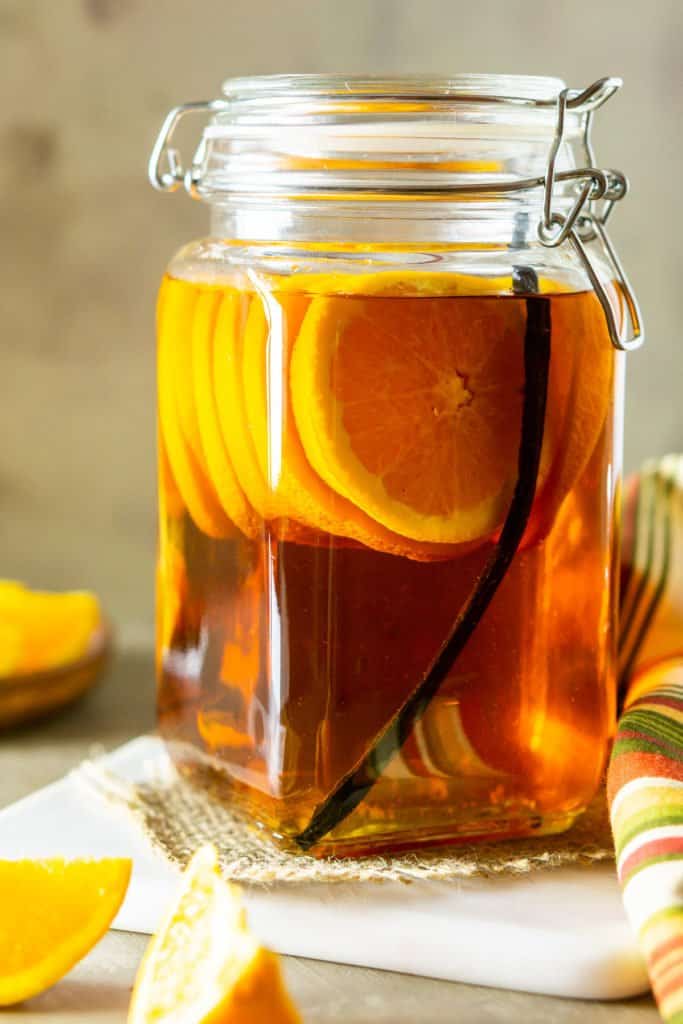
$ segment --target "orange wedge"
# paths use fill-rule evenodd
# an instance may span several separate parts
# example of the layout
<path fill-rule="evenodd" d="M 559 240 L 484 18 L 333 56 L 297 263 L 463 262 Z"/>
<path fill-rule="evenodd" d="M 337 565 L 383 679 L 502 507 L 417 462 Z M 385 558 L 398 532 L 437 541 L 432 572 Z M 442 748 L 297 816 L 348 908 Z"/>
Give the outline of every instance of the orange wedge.
<path fill-rule="evenodd" d="M 2 646 L 0 657 L 0 675 L 17 675 L 44 671 L 76 662 L 87 654 L 96 634 L 103 628 L 102 612 L 97 597 L 88 591 L 48 592 L 32 590 L 15 581 L 0 580 L 0 642 Z"/>
<path fill-rule="evenodd" d="M 219 874 L 216 851 L 210 846 L 205 846 L 194 855 L 183 876 L 180 892 L 168 917 L 150 944 L 137 975 L 128 1018 L 129 1024 L 161 1024 L 164 1020 L 182 1024 L 300 1024 L 301 1019 L 284 986 L 278 958 L 260 945 L 247 928 L 238 890 L 224 881 Z"/>
<path fill-rule="evenodd" d="M 124 898 L 130 878 L 131 862 L 125 858 L 97 861 L 0 861 L 0 1005 L 5 1006 L 20 1002 L 42 992 L 56 982 L 87 954 L 108 929 Z"/>
<path fill-rule="evenodd" d="M 187 283 L 166 277 L 161 288 L 158 306 L 158 383 L 160 432 L 174 480 L 190 516 L 198 528 L 210 537 L 223 538 L 234 534 L 234 526 L 223 509 L 207 473 L 203 458 L 192 382 L 190 346 L 197 291 Z"/>
<path fill-rule="evenodd" d="M 457 544 L 487 538 L 502 522 L 516 481 L 523 384 L 524 311 L 522 303 L 494 297 L 475 297 L 454 301 L 438 297 L 382 297 L 316 297 L 311 303 L 300 330 L 291 360 L 291 392 L 296 424 L 309 464 L 331 488 L 390 530 L 419 542 Z M 541 482 L 548 471 L 549 446 L 547 437 L 541 469 Z"/>

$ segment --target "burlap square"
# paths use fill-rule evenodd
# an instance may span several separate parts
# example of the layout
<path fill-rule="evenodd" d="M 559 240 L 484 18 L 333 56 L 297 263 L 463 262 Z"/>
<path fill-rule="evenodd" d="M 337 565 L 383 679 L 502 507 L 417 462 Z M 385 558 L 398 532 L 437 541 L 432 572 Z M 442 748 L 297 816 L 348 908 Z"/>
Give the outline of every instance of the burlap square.
<path fill-rule="evenodd" d="M 218 847 L 223 875 L 233 881 L 251 884 L 400 880 L 405 881 L 462 879 L 477 876 L 517 875 L 571 865 L 580 867 L 614 859 L 604 788 L 586 812 L 569 831 L 561 835 L 442 848 L 358 859 L 320 858 L 282 851 L 251 829 L 212 794 L 210 787 L 200 788 L 183 778 L 165 761 L 153 781 L 134 784 L 124 780 L 91 761 L 80 766 L 79 775 L 94 790 L 109 801 L 124 807 L 164 857 L 183 868 L 197 847 L 209 841 Z"/>

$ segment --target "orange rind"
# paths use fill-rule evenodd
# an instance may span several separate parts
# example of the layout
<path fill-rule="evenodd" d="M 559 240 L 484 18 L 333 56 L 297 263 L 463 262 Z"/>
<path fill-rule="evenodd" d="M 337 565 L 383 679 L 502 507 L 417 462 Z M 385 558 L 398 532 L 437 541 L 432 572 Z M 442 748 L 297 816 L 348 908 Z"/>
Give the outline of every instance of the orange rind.
<path fill-rule="evenodd" d="M 89 952 L 108 929 L 122 903 L 130 880 L 131 862 L 127 859 L 96 860 L 0 861 L 0 1006 L 13 1005 L 43 992 L 62 977 Z"/>
<path fill-rule="evenodd" d="M 226 514 L 247 537 L 254 538 L 258 532 L 259 520 L 246 498 L 232 464 L 220 426 L 214 384 L 214 339 L 217 318 L 222 301 L 222 292 L 215 288 L 205 288 L 200 291 L 195 308 L 192 330 L 192 369 L 199 431 L 207 472 Z"/>
<path fill-rule="evenodd" d="M 262 946 L 247 928 L 239 890 L 221 878 L 215 849 L 208 844 L 195 853 L 183 875 L 179 893 L 164 923 L 151 941 L 137 975 L 127 1024 L 158 1024 L 166 1020 L 186 1024 L 301 1024 L 301 1018 L 286 990 L 278 957 Z"/>
<path fill-rule="evenodd" d="M 297 427 L 309 464 L 328 485 L 389 530 L 419 542 L 455 544 L 476 541 L 491 535 L 504 518 L 516 479 L 523 385 L 523 351 L 525 322 L 520 303 L 484 297 L 454 303 L 438 298 L 390 298 L 382 297 L 318 297 L 312 301 L 296 341 L 291 364 L 291 392 Z M 541 469 L 549 462 L 546 452 Z"/>
<path fill-rule="evenodd" d="M 160 431 L 173 478 L 191 519 L 200 530 L 211 537 L 219 539 L 234 534 L 235 527 L 224 511 L 208 475 L 200 451 L 201 443 L 194 405 L 194 393 L 192 373 L 187 370 L 192 336 L 192 328 L 197 296 L 196 289 L 186 282 L 166 277 L 162 285 L 158 306 L 158 386 Z"/>

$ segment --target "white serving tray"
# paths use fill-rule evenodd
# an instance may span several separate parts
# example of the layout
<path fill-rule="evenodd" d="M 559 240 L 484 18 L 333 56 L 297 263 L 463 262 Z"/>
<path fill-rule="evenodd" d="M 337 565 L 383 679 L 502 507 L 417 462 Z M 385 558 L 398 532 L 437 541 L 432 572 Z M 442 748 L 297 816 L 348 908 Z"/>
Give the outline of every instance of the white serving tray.
<path fill-rule="evenodd" d="M 245 890 L 250 923 L 265 944 L 282 953 L 471 983 L 569 997 L 596 999 L 626 998 L 649 990 L 646 969 L 626 920 L 613 865 L 538 871 L 529 876 L 444 882 L 305 884 L 283 884 Z M 123 809 L 110 806 L 94 794 L 77 771 L 0 812 L 0 858 L 64 856 L 132 856 L 135 865 L 130 887 L 114 928 L 152 933 L 177 884 L 178 872 L 158 854 Z M 167 757 L 159 740 L 144 736 L 101 758 L 102 766 L 128 780 L 141 780 L 158 771 L 160 759 Z"/>

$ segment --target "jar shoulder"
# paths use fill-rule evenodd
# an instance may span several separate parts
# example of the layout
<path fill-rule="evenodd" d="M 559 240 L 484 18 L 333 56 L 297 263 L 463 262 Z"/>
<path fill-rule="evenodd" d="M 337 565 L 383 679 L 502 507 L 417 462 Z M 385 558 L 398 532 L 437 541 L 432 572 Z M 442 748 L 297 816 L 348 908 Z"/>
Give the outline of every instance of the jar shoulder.
<path fill-rule="evenodd" d="M 226 284 L 253 289 L 255 277 L 263 278 L 264 283 L 293 278 L 314 284 L 316 278 L 349 276 L 359 282 L 375 282 L 373 287 L 412 281 L 420 289 L 423 284 L 442 290 L 460 292 L 470 282 L 476 292 L 481 288 L 491 293 L 503 293 L 512 290 L 513 274 L 525 268 L 535 273 L 542 291 L 574 292 L 591 290 L 591 283 L 574 253 L 569 248 L 549 249 L 539 244 L 516 249 L 506 245 L 434 245 L 338 243 L 334 245 L 311 242 L 285 243 L 274 241 L 244 242 L 212 235 L 189 242 L 173 255 L 166 269 L 170 276 L 210 284 Z"/>

